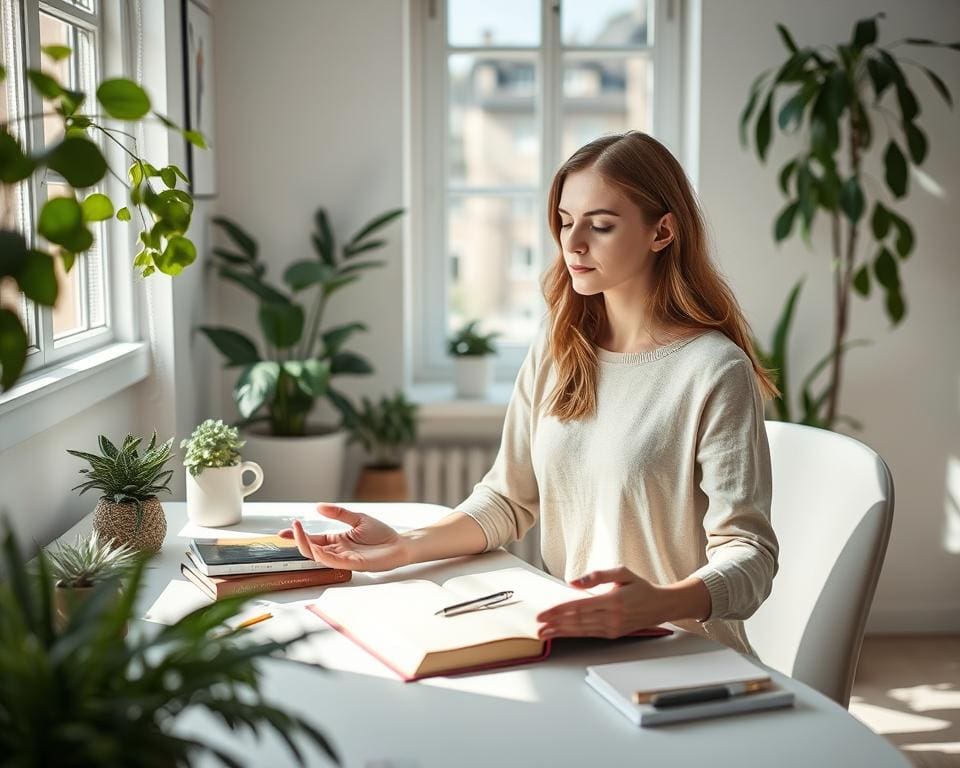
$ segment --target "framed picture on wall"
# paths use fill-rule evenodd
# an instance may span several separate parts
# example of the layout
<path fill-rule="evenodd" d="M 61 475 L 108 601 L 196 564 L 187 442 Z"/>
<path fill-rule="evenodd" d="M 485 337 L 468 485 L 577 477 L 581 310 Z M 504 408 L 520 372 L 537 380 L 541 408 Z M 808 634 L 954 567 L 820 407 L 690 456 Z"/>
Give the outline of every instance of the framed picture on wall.
<path fill-rule="evenodd" d="M 198 0 L 183 0 L 182 9 L 184 65 L 184 92 L 186 104 L 186 129 L 200 132 L 205 138 L 207 149 L 201 149 L 187 142 L 187 174 L 191 181 L 191 194 L 196 198 L 213 197 L 217 195 L 215 153 L 213 71 L 213 19 L 206 5 Z"/>

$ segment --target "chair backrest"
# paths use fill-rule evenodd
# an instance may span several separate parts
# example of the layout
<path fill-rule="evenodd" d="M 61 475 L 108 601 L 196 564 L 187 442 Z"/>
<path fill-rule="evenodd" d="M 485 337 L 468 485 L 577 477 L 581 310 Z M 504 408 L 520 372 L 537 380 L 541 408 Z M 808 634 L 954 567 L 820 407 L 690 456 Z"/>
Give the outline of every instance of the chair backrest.
<path fill-rule="evenodd" d="M 864 629 L 888 543 L 894 507 L 894 487 L 889 469 L 877 453 L 857 440 L 837 433 L 796 424 L 766 421 L 772 464 L 772 523 L 780 544 L 779 568 L 769 598 L 745 624 L 748 637 L 762 662 L 821 691 L 846 708 L 848 704 L 861 647 Z"/>

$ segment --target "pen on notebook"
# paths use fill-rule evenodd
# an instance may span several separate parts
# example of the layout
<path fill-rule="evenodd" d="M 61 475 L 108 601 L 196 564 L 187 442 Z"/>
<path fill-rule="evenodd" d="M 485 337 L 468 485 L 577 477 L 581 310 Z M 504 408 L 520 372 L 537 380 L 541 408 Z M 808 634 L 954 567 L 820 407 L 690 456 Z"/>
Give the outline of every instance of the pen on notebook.
<path fill-rule="evenodd" d="M 450 616 L 462 613 L 482 609 L 506 600 L 513 596 L 513 591 L 504 591 L 449 606 L 441 609 L 434 614 L 437 615 Z"/>
<path fill-rule="evenodd" d="M 770 679 L 762 680 L 748 681 L 666 692 L 655 694 L 649 699 L 649 703 L 656 708 L 665 708 L 717 700 L 723 700 L 764 690 L 770 685 Z"/>

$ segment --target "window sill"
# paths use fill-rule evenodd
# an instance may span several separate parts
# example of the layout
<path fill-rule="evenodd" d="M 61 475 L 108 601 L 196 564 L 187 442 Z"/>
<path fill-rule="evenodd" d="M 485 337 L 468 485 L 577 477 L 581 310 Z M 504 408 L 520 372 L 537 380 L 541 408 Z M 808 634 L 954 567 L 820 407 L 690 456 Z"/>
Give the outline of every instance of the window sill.
<path fill-rule="evenodd" d="M 145 378 L 149 374 L 150 363 L 147 345 L 143 343 L 115 343 L 96 351 L 25 377 L 11 390 L 0 395 L 0 451 L 5 450 L 67 419 Z"/>
<path fill-rule="evenodd" d="M 495 383 L 486 399 L 457 399 L 453 383 L 421 383 L 407 389 L 407 398 L 418 405 L 418 436 L 427 439 L 479 439 L 500 438 L 507 407 L 514 385 L 510 383 Z"/>

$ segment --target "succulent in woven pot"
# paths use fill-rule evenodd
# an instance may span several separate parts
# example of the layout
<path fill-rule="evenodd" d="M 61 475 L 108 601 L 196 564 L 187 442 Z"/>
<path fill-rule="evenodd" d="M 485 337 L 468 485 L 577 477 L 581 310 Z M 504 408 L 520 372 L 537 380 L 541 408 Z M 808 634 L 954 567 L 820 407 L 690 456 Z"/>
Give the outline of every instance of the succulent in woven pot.
<path fill-rule="evenodd" d="M 128 544 L 135 549 L 151 552 L 159 550 L 166 532 L 166 520 L 157 493 L 170 492 L 169 482 L 174 470 L 164 469 L 172 454 L 172 438 L 157 446 L 157 435 L 155 431 L 143 454 L 137 451 L 143 439 L 127 434 L 119 448 L 103 435 L 98 437 L 101 455 L 68 449 L 68 453 L 88 461 L 91 467 L 79 470 L 85 481 L 72 488 L 82 493 L 95 488 L 102 492 L 94 513 L 94 528 L 103 540 L 114 541 L 117 545 Z"/>

